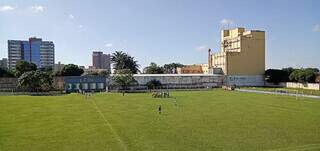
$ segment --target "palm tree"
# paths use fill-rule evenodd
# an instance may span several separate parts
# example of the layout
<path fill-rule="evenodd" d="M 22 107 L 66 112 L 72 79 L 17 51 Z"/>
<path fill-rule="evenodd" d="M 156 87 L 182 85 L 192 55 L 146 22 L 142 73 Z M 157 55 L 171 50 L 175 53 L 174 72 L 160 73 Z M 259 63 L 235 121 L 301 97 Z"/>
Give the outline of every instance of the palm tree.
<path fill-rule="evenodd" d="M 135 59 L 126 53 L 125 53 L 121 51 L 117 51 L 113 53 L 111 57 L 111 61 L 113 64 L 113 68 L 116 70 L 128 69 L 133 73 L 135 74 L 139 72 L 139 65 Z"/>
<path fill-rule="evenodd" d="M 112 52 L 111 61 L 113 63 L 113 67 L 115 70 L 119 70 L 124 68 L 125 66 L 125 61 L 126 59 L 124 58 L 127 58 L 127 54 L 121 51 L 117 51 L 113 53 Z"/>
<path fill-rule="evenodd" d="M 120 87 L 123 94 L 123 96 L 125 92 L 130 85 L 137 83 L 137 82 L 134 78 L 132 73 L 130 69 L 119 69 L 121 70 L 116 70 L 115 74 L 112 77 L 113 84 Z"/>

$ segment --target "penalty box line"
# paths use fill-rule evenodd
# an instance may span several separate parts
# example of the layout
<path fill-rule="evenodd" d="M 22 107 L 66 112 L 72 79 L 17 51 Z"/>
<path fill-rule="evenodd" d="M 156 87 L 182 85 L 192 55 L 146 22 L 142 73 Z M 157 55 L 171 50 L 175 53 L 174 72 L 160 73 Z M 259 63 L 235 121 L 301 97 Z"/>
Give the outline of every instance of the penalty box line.
<path fill-rule="evenodd" d="M 124 151 L 128 151 L 127 147 L 126 146 L 122 140 L 121 139 L 117 132 L 116 132 L 110 123 L 101 111 L 97 105 L 95 100 L 92 96 L 91 99 L 96 110 L 102 118 L 104 122 L 103 122 L 105 126 L 109 128 L 112 132 L 113 134 L 116 138 L 120 144 L 120 145 L 123 149 Z"/>

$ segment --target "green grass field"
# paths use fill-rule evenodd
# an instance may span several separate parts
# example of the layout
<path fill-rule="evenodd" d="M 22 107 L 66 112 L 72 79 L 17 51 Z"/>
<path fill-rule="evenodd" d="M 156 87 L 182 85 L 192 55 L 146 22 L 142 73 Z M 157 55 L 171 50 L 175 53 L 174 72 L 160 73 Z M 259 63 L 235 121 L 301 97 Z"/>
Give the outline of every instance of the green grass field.
<path fill-rule="evenodd" d="M 105 94 L 96 94 L 86 101 L 83 95 L 73 94 L 62 96 L 39 97 L 29 96 L 0 96 L 0 151 L 19 151 L 23 150 L 38 151 L 103 151 L 107 150 L 114 151 L 164 151 L 168 150 L 177 151 L 208 151 L 217 150 L 236 151 L 241 150 L 245 151 L 268 150 L 320 150 L 320 100 L 300 98 L 297 101 L 295 97 L 227 91 L 217 89 L 208 91 L 171 92 L 171 95 L 176 98 L 160 99 L 151 98 L 151 94 L 143 93 L 134 93 L 123 96 L 117 93 Z M 162 106 L 163 111 L 161 115 L 157 114 L 158 105 Z M 176 100 L 177 106 L 173 101 Z"/>

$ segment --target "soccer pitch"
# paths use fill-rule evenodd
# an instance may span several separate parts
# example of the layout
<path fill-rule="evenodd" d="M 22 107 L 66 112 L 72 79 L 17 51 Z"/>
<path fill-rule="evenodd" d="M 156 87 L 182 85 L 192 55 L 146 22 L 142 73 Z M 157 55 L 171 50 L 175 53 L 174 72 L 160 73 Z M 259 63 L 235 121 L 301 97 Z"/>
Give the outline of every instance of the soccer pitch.
<path fill-rule="evenodd" d="M 176 151 L 235 150 L 251 151 L 260 150 L 320 150 L 320 100 L 301 98 L 297 99 L 294 97 L 226 91 L 219 89 L 208 91 L 179 91 L 171 93 L 172 98 L 152 98 L 150 93 L 132 93 L 124 95 L 115 93 L 108 93 L 95 94 L 87 99 L 83 95 L 75 94 L 60 96 L 0 96 L 0 151 L 18 151 L 22 150 L 43 151 L 57 150 L 62 151 L 103 151 L 107 150 L 114 151 L 164 151 L 168 150 Z M 162 113 L 157 112 L 160 104 L 162 108 Z"/>

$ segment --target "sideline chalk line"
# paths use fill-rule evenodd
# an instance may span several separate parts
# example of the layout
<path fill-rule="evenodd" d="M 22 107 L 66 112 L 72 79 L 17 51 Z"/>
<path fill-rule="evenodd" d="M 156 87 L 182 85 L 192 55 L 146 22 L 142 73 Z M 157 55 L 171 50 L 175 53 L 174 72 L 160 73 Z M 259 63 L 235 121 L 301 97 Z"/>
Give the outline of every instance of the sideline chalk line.
<path fill-rule="evenodd" d="M 97 105 L 94 98 L 91 96 L 92 99 L 91 99 L 97 111 L 103 119 L 104 121 L 104 125 L 107 127 L 111 130 L 113 134 L 119 142 L 121 147 L 122 147 L 124 151 L 128 151 L 127 147 L 126 146 L 122 140 L 121 139 L 117 132 L 116 132 L 110 123 L 103 114 Z"/>

